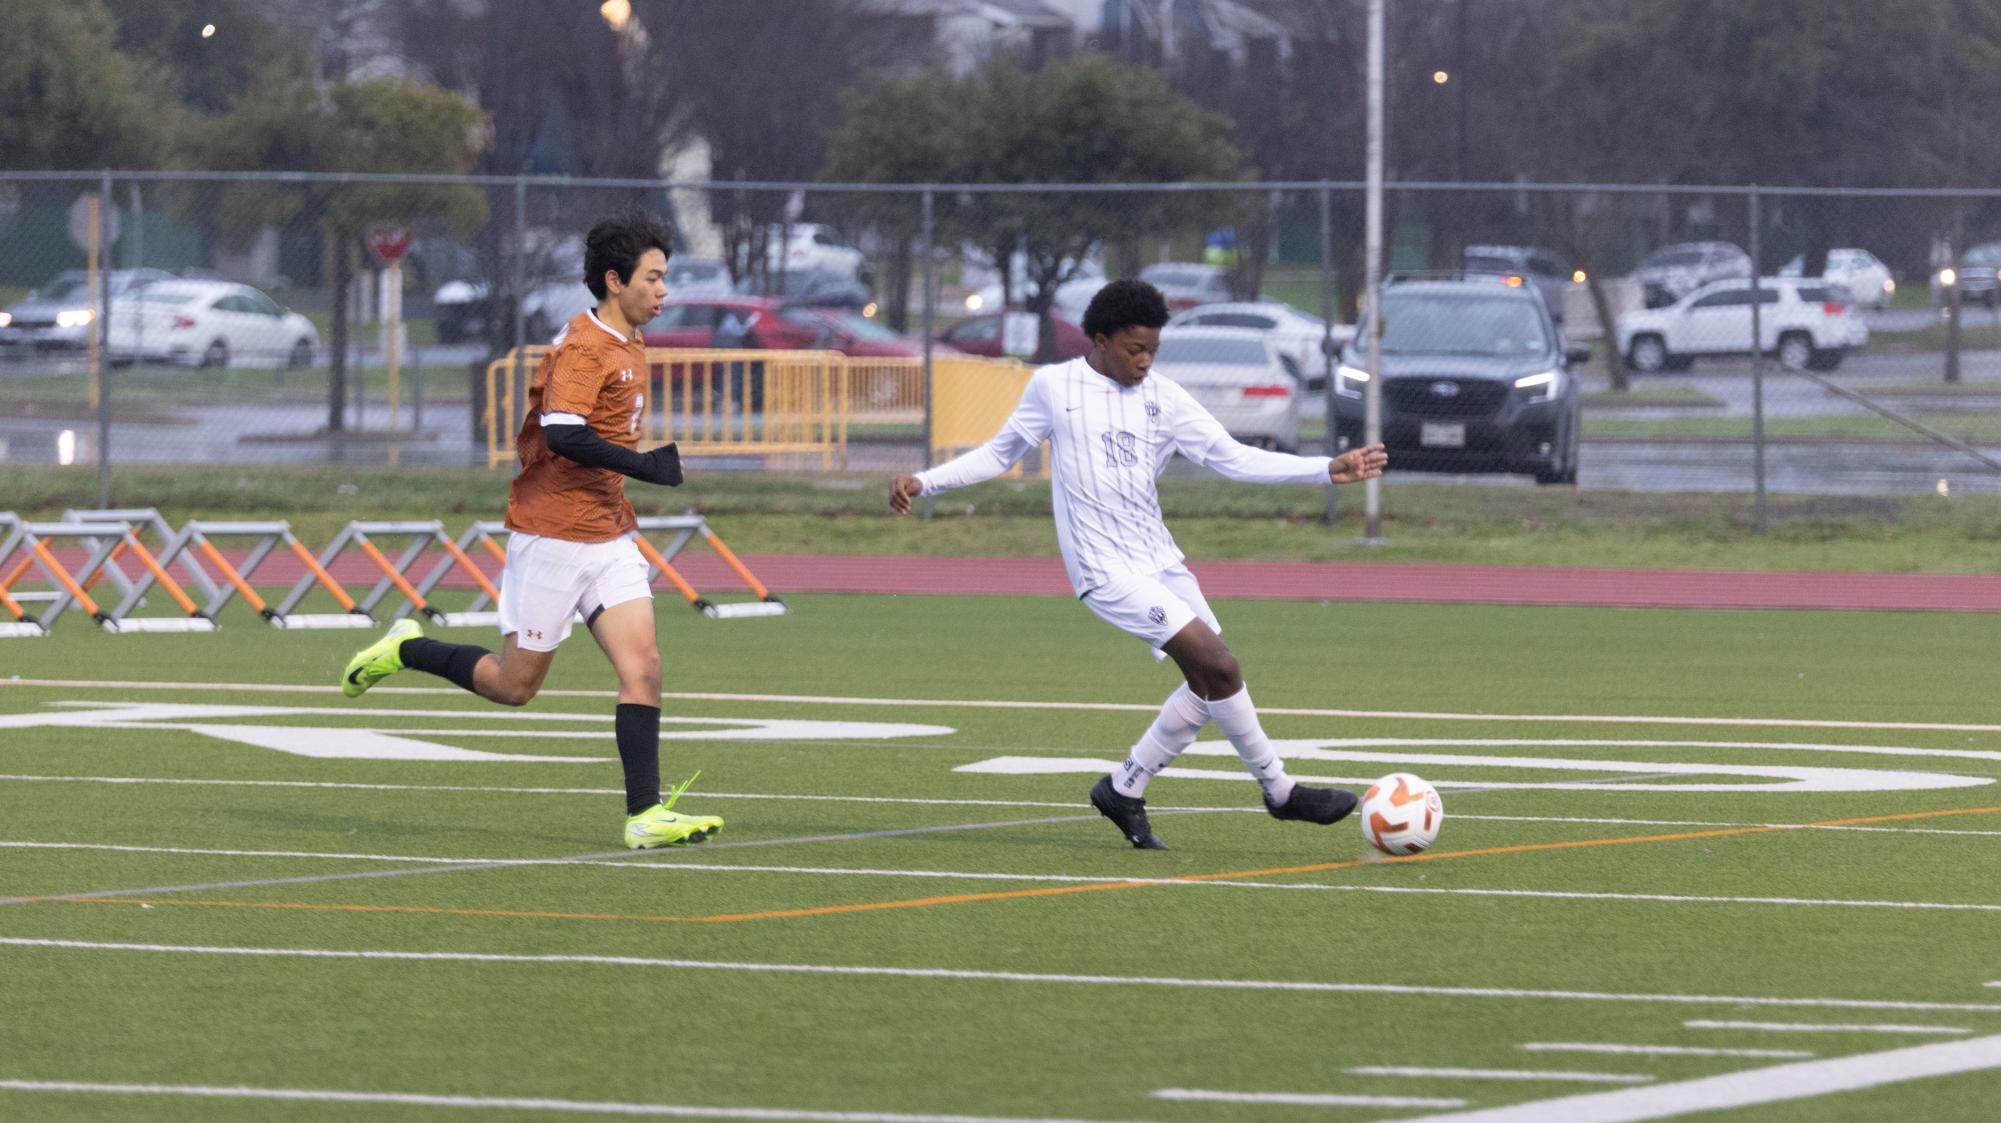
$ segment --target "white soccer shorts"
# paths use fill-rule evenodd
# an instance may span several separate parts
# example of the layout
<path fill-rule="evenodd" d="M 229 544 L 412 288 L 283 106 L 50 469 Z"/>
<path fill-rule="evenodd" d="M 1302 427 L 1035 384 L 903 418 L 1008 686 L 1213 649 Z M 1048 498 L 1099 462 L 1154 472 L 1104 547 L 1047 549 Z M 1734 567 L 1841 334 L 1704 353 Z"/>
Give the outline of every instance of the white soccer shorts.
<path fill-rule="evenodd" d="M 588 621 L 599 611 L 627 601 L 652 597 L 647 566 L 631 535 L 602 543 L 581 543 L 512 531 L 501 582 L 498 610 L 502 635 L 517 635 L 520 649 L 541 652 L 553 651 L 569 636 L 575 617 L 580 614 Z"/>
<path fill-rule="evenodd" d="M 1201 619 L 1219 635 L 1222 629 L 1193 575 L 1185 566 L 1178 564 L 1151 575 L 1115 575 L 1111 581 L 1084 594 L 1083 601 L 1097 616 L 1150 645 L 1157 660 L 1167 657 L 1158 649 L 1195 619 Z"/>

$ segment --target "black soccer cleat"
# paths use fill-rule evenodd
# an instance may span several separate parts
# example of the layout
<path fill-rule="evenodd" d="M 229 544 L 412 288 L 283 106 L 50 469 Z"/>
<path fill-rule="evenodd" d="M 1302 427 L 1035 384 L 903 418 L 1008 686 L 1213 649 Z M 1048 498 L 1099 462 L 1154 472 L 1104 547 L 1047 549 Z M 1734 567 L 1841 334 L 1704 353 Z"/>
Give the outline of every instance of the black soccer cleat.
<path fill-rule="evenodd" d="M 1116 791 L 1109 776 L 1104 776 L 1095 784 L 1090 793 L 1090 802 L 1105 817 L 1113 822 L 1136 849 L 1165 850 L 1166 846 L 1152 831 L 1145 809 L 1145 801 L 1140 798 L 1128 797 Z"/>
<path fill-rule="evenodd" d="M 1346 817 L 1355 807 L 1358 801 L 1354 793 L 1341 789 L 1309 787 L 1297 784 L 1284 805 L 1274 805 L 1268 794 L 1264 797 L 1266 809 L 1275 819 L 1301 821 L 1325 825 L 1335 823 Z"/>

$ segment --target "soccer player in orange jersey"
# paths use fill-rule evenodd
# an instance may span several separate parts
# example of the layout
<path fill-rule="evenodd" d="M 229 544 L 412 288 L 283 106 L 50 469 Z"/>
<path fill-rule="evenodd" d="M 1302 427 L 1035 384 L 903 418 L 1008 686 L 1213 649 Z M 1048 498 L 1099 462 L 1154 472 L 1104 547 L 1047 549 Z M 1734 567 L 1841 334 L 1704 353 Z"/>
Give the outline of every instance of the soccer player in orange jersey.
<path fill-rule="evenodd" d="M 638 328 L 658 315 L 666 298 L 665 273 L 670 250 L 665 230 L 651 218 L 631 216 L 599 221 L 585 239 L 584 280 L 599 305 L 570 321 L 556 337 L 534 375 L 517 444 L 520 467 L 510 489 L 506 523 L 511 532 L 499 598 L 502 652 L 426 639 L 415 619 L 399 620 L 377 644 L 357 653 L 344 672 L 343 693 L 352 698 L 404 667 L 427 671 L 499 704 L 521 706 L 538 694 L 557 650 L 579 615 L 619 675 L 615 736 L 625 775 L 627 810 L 624 841 L 631 849 L 701 841 L 724 826 L 720 818 L 673 811 L 674 798 L 661 800 L 659 770 L 660 664 L 647 564 L 635 545 L 636 515 L 624 494 L 625 478 L 674 487 L 684 478 L 673 442 L 641 454 L 636 447 L 650 377 Z"/>

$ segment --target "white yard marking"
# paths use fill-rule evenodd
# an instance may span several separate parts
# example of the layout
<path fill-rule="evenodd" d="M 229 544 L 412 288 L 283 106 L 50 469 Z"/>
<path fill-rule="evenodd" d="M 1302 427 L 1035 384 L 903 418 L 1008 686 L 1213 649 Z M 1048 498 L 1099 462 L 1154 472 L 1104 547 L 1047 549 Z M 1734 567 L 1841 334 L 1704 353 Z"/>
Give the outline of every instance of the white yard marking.
<path fill-rule="evenodd" d="M 1879 722 L 1780 718 L 1641 715 L 1507 714 L 1276 707 L 1259 705 L 1259 712 L 1268 715 L 1517 723 L 1645 724 L 1726 727 L 1818 728 L 2001 733 L 2001 724 L 1914 722 Z M 670 700 L 914 707 L 1056 710 L 1155 713 L 1159 703 L 1118 703 L 973 699 L 927 699 L 702 692 L 663 692 L 662 698 Z M 233 683 L 11 678 L 0 680 L 0 686 L 134 690 L 169 690 L 187 692 L 335 694 L 339 687 L 321 684 Z M 466 697 L 458 688 L 379 686 L 372 693 L 387 695 Z M 599 690 L 545 690 L 539 697 L 614 699 L 616 692 Z"/>
<path fill-rule="evenodd" d="M 1774 1008 L 1959 1012 L 2001 1015 L 2001 1004 L 1841 998 L 1601 992 L 1516 988 L 1458 987 L 1300 980 L 1268 980 L 1014 972 L 946 968 L 718 961 L 628 956 L 496 953 L 159 944 L 0 937 L 0 946 L 70 950 L 220 956 L 380 961 L 449 962 L 531 965 L 565 964 L 850 977 L 882 977 L 1036 984 L 1340 994 L 1381 994 L 1466 999 L 1538 1000 L 1648 1005 L 1758 1006 Z"/>
<path fill-rule="evenodd" d="M 1969 1034 L 1972 1030 L 1962 1027 L 1901 1024 L 1774 1023 L 1748 1021 L 1722 1021 L 1697 1019 L 1684 1022 L 1685 1027 L 1693 1029 L 1727 1029 L 1768 1032 L 1808 1032 L 1873 1033 L 1919 1035 L 1950 1035 Z"/>
<path fill-rule="evenodd" d="M 1444 1108 L 1464 1106 L 1467 1101 L 1458 1098 L 1356 1095 L 1352 1094 L 1263 1092 L 1252 1093 L 1172 1088 L 1151 1092 L 1153 1098 L 1172 1101 L 1311 1106 L 1341 1106 L 1403 1108 L 1437 1107 Z"/>
<path fill-rule="evenodd" d="M 609 730 L 521 732 L 520 723 L 577 722 L 607 725 L 610 716 L 496 709 L 413 710 L 373 707 L 305 707 L 171 703 L 107 703 L 66 701 L 54 703 L 56 710 L 0 715 L 0 730 L 57 727 L 144 731 L 178 730 L 240 744 L 314 758 L 473 762 L 588 763 L 610 758 L 599 757 L 502 754 L 434 743 L 428 737 L 531 736 L 541 739 L 586 739 L 601 743 L 610 739 Z M 822 721 L 796 719 L 667 717 L 662 724 L 694 727 L 662 731 L 662 740 L 791 741 L 850 740 L 872 741 L 953 734 L 951 727 L 908 723 Z M 230 722 L 226 720 L 259 717 L 338 717 L 351 722 L 389 718 L 404 722 L 436 718 L 485 721 L 517 726 L 513 729 L 267 725 Z"/>
<path fill-rule="evenodd" d="M 1403 1119 L 1400 1123 L 1548 1123 L 1551 1119 L 1572 1123 L 1636 1123 L 1702 1112 L 1783 1102 L 1925 1078 L 2001 1067 L 2001 1035 L 1964 1041 L 1930 1044 L 1877 1053 L 1801 1062 L 1645 1087 L 1561 1097 L 1495 1108 Z"/>
<path fill-rule="evenodd" d="M 0 849 L 43 849 L 202 856 L 474 865 L 487 869 L 514 866 L 597 866 L 631 871 L 795 874 L 814 877 L 879 877 L 966 881 L 1000 881 L 1034 883 L 1096 883 L 1106 881 L 1104 876 L 978 871 L 706 863 L 668 859 L 655 860 L 560 857 L 452 857 L 307 851 L 214 849 L 0 839 Z M 1577 891 L 1391 886 L 1225 879 L 1194 882 L 1182 878 L 1118 878 L 1138 884 L 1200 888 L 1246 888 L 1299 891 L 1434 895 L 1609 902 L 1748 905 L 1954 911 L 2001 912 L 2001 903 L 1985 903 L 1658 894 Z"/>
<path fill-rule="evenodd" d="M 1635 785 L 1621 782 L 1566 780 L 1541 782 L 1497 779 L 1432 779 L 1440 789 L 1468 786 L 1492 789 L 1706 793 L 1841 793 L 1937 790 L 1991 785 L 1995 778 L 1926 771 L 1801 766 L 1777 764 L 1753 765 L 1454 754 L 1382 753 L 1320 748 L 1324 741 L 1272 739 L 1271 745 L 1291 767 L 1306 761 L 1363 761 L 1396 767 L 1465 766 L 1571 772 L 1650 773 L 1702 776 L 1740 776 L 1764 781 L 1731 783 L 1700 782 Z M 1037 775 L 1111 772 L 1119 761 L 1071 756 L 1005 755 L 956 767 L 955 772 L 980 774 Z M 1245 771 L 1169 766 L 1156 775 L 1173 778 L 1255 782 Z M 1376 775 L 1345 776 L 1295 774 L 1300 782 L 1358 785 L 1372 783 Z M 1235 749 L 1226 742 L 1197 742 L 1183 756 L 1236 757 Z M 1828 751 L 1845 751 L 1845 746 L 1827 746 Z"/>
<path fill-rule="evenodd" d="M 1656 1078 L 1648 1074 L 1623 1074 L 1573 1071 L 1404 1066 L 1357 1066 L 1346 1070 L 1349 1074 L 1358 1075 L 1509 1081 L 1546 1081 L 1631 1084 L 1651 1082 Z"/>
<path fill-rule="evenodd" d="M 1601 1043 L 1524 1043 L 1519 1048 L 1532 1052 L 1673 1056 L 1729 1057 L 1789 1059 L 1812 1058 L 1815 1054 L 1808 1050 L 1737 1048 L 1713 1048 L 1686 1046 L 1615 1044 Z"/>
<path fill-rule="evenodd" d="M 1007 1117 L 942 1114 L 654 1104 L 525 1097 L 499 1097 L 313 1089 L 260 1088 L 243 1086 L 173 1085 L 72 1081 L 0 1080 L 0 1091 L 49 1093 L 262 1100 L 300 1103 L 398 1105 L 472 1109 L 484 1111 L 536 1111 L 581 1114 L 776 1121 L 803 1121 L 807 1123 L 1085 1123 L 1044 1117 Z"/>

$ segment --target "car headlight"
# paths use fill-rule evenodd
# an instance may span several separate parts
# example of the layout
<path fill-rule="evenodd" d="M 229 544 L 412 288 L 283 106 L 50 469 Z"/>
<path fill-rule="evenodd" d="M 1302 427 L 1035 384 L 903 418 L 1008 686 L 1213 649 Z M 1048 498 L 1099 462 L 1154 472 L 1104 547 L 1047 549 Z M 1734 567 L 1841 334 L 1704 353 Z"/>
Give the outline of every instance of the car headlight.
<path fill-rule="evenodd" d="M 1358 399 L 1363 396 L 1363 388 L 1371 379 L 1369 372 L 1342 363 L 1337 368 L 1335 375 L 1335 391 L 1342 396 Z"/>
<path fill-rule="evenodd" d="M 10 312 L 0 312 L 0 328 L 2 328 L 10 326 L 13 318 Z"/>
<path fill-rule="evenodd" d="M 1516 379 L 1513 384 L 1515 388 L 1527 391 L 1527 400 L 1532 402 L 1553 400 L 1561 386 L 1561 373 L 1555 370 L 1549 370 Z"/>
<path fill-rule="evenodd" d="M 56 326 L 63 328 L 74 328 L 86 326 L 95 319 L 95 310 L 86 308 L 84 309 L 71 309 L 58 312 L 55 318 Z"/>

